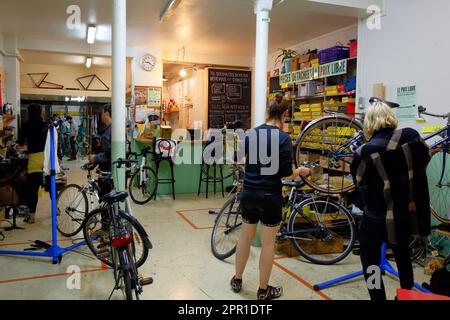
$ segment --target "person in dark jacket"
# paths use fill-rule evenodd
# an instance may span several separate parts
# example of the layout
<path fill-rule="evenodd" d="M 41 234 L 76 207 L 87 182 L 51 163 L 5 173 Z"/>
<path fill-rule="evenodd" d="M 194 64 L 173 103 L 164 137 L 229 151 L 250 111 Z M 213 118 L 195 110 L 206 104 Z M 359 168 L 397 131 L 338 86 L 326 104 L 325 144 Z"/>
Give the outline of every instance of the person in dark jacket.
<path fill-rule="evenodd" d="M 400 284 L 403 289 L 412 289 L 414 282 L 413 272 L 408 244 L 411 236 L 426 236 L 430 234 L 430 204 L 426 171 L 426 167 L 430 159 L 428 148 L 417 131 L 410 128 L 396 130 L 398 125 L 398 121 L 392 109 L 386 104 L 379 101 L 368 108 L 365 116 L 364 133 L 368 142 L 359 148 L 350 169 L 362 201 L 364 214 L 360 230 L 360 256 L 366 281 L 372 278 L 371 266 L 378 266 L 381 259 L 381 247 L 384 242 L 392 247 L 400 277 Z M 367 283 L 371 299 L 375 301 L 386 301 L 386 295 L 382 278 L 379 287 Z"/>
<path fill-rule="evenodd" d="M 28 108 L 28 120 L 23 124 L 19 134 L 18 144 L 22 146 L 26 144 L 28 152 L 27 183 L 27 205 L 30 211 L 29 215 L 25 218 L 24 222 L 31 224 L 35 224 L 36 211 L 38 200 L 39 189 L 43 184 L 43 175 L 44 153 L 47 135 L 48 127 L 45 123 L 42 117 L 42 107 L 37 104 L 30 104 Z"/>
<path fill-rule="evenodd" d="M 112 114 L 111 105 L 107 103 L 103 108 L 101 116 L 102 123 L 99 129 L 99 139 L 98 144 L 100 145 L 95 146 L 97 151 L 93 154 L 88 155 L 88 159 L 89 163 L 98 165 L 99 169 L 104 172 L 111 172 L 111 155 L 112 125 Z M 112 187 L 109 181 L 98 180 L 100 190 L 99 194 L 100 198 L 111 191 Z"/>
<path fill-rule="evenodd" d="M 261 234 L 262 248 L 260 256 L 260 281 L 257 296 L 259 300 L 268 300 L 277 298 L 282 295 L 282 288 L 270 286 L 269 281 L 273 264 L 275 240 L 282 217 L 282 178 L 292 180 L 301 175 L 309 175 L 309 168 L 300 168 L 293 170 L 293 148 L 290 136 L 281 130 L 288 114 L 288 107 L 286 103 L 269 106 L 266 123 L 254 129 L 250 130 L 245 139 L 245 148 L 246 160 L 244 182 L 240 203 L 242 214 L 243 225 L 236 253 L 236 272 L 231 281 L 232 290 L 237 293 L 242 289 L 242 278 L 249 255 L 251 242 L 255 235 L 258 222 L 262 223 Z"/>

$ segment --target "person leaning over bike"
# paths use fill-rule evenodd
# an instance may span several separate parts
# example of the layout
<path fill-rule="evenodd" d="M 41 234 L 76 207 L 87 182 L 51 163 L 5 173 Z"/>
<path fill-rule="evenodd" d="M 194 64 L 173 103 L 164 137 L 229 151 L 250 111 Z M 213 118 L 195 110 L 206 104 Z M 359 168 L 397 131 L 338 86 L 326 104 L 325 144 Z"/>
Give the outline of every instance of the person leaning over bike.
<path fill-rule="evenodd" d="M 112 105 L 108 104 L 103 107 L 101 115 L 101 125 L 98 130 L 99 134 L 97 141 L 97 145 L 95 145 L 97 151 L 93 154 L 88 155 L 88 160 L 90 164 L 94 164 L 98 165 L 100 170 L 104 172 L 111 172 L 111 148 L 112 130 L 111 132 L 112 116 L 111 106 Z M 105 184 L 105 182 L 99 181 L 99 186 L 101 190 L 100 198 L 101 197 L 111 191 L 111 187 L 109 184 Z"/>
<path fill-rule="evenodd" d="M 417 131 L 410 128 L 396 130 L 398 121 L 394 112 L 389 105 L 383 102 L 375 102 L 366 112 L 364 124 L 364 133 L 368 142 L 358 149 L 354 160 L 351 166 L 351 172 L 360 195 L 364 214 L 360 229 L 360 256 L 366 281 L 370 280 L 373 273 L 371 266 L 378 266 L 381 259 L 381 246 L 385 242 L 392 246 L 400 277 L 400 281 L 402 289 L 412 289 L 414 282 L 413 271 L 408 244 L 411 236 L 416 235 L 426 236 L 430 234 L 430 203 L 426 171 L 426 167 L 430 159 L 428 148 Z M 375 301 L 386 301 L 386 296 L 382 279 L 379 279 L 380 286 L 375 288 L 367 282 L 371 299 Z"/>
<path fill-rule="evenodd" d="M 293 171 L 293 150 L 291 137 L 281 130 L 288 114 L 288 103 L 272 104 L 268 110 L 266 123 L 252 130 L 245 138 L 245 147 L 246 161 L 243 191 L 241 195 L 240 204 L 242 212 L 243 225 L 236 253 L 236 272 L 231 281 L 232 290 L 236 293 L 240 292 L 242 288 L 242 277 L 249 257 L 251 242 L 255 235 L 258 222 L 262 223 L 261 234 L 262 246 L 259 265 L 260 277 L 259 289 L 256 296 L 260 300 L 270 300 L 282 296 L 282 288 L 270 286 L 269 281 L 273 264 L 275 239 L 282 219 L 282 178 L 294 179 L 300 175 L 309 175 L 309 168 L 299 168 Z M 271 150 L 271 144 L 278 144 L 277 154 L 271 154 L 271 164 L 265 164 L 260 148 L 265 142 L 267 150 Z M 274 173 L 265 173 L 265 169 L 273 165 L 274 159 L 278 166 Z M 259 141 L 252 140 L 252 135 Z M 265 137 L 269 137 L 264 142 Z M 266 154 L 265 149 L 262 153 Z"/>

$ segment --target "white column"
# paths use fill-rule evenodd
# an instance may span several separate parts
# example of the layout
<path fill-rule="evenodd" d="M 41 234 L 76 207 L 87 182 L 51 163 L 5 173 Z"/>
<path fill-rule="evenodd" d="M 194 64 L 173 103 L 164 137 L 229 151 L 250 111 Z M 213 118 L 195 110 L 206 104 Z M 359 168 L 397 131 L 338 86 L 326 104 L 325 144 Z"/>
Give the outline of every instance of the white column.
<path fill-rule="evenodd" d="M 256 16 L 256 39 L 255 62 L 254 78 L 255 78 L 253 118 L 254 126 L 258 126 L 264 123 L 265 119 L 267 95 L 267 81 L 268 59 L 269 24 L 270 20 L 269 14 L 272 8 L 273 0 L 256 0 L 255 3 L 254 8 Z"/>
<path fill-rule="evenodd" d="M 17 36 L 5 34 L 3 40 L 3 48 L 5 55 L 3 60 L 4 64 L 5 78 L 5 89 L 6 97 L 4 97 L 3 103 L 10 102 L 13 106 L 13 111 L 16 116 L 20 114 L 20 66 L 19 55 L 17 47 Z M 17 119 L 10 123 L 17 128 Z"/>
<path fill-rule="evenodd" d="M 125 158 L 125 146 L 126 124 L 126 43 L 126 0 L 113 0 L 113 12 L 112 35 L 112 149 L 111 156 L 113 162 L 119 158 Z M 125 174 L 122 169 L 118 175 L 118 181 L 116 181 L 116 188 L 119 190 L 125 190 Z"/>

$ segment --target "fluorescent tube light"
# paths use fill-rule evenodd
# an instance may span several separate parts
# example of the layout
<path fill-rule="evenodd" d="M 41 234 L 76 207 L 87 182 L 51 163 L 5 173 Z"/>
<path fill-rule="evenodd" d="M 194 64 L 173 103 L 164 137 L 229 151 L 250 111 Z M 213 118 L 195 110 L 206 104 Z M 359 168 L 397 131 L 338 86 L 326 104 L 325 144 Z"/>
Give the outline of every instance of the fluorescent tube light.
<path fill-rule="evenodd" d="M 160 15 L 160 22 L 166 21 L 170 19 L 170 18 L 173 14 L 175 10 L 178 6 L 180 4 L 181 0 L 169 0 L 163 10 Z"/>
<path fill-rule="evenodd" d="M 89 68 L 92 66 L 92 59 L 93 61 L 92 57 L 86 57 L 86 67 Z"/>
<path fill-rule="evenodd" d="M 95 42 L 96 34 L 97 29 L 95 25 L 90 25 L 89 27 L 88 25 L 87 39 L 87 43 L 89 44 L 93 44 Z"/>

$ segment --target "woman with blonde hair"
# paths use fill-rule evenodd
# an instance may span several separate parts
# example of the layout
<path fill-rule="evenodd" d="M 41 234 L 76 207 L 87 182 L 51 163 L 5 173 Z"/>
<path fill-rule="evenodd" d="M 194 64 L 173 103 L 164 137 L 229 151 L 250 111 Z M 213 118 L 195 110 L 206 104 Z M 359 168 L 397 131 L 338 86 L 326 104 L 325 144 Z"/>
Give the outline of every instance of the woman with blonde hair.
<path fill-rule="evenodd" d="M 354 160 L 351 166 L 351 171 L 362 201 L 364 214 L 360 229 L 360 256 L 366 281 L 374 274 L 371 267 L 379 265 L 381 258 L 381 245 L 386 242 L 392 249 L 395 257 L 400 277 L 400 284 L 403 289 L 412 289 L 414 282 L 413 272 L 408 245 L 410 237 L 414 235 L 427 236 L 430 232 L 430 211 L 426 167 L 430 159 L 428 148 L 417 131 L 410 128 L 398 129 L 398 120 L 392 108 L 399 106 L 378 99 L 366 110 L 364 125 L 364 134 L 368 142 L 358 149 Z M 377 301 L 386 301 L 386 295 L 383 282 L 380 278 L 379 287 L 367 283 L 371 299 Z"/>

